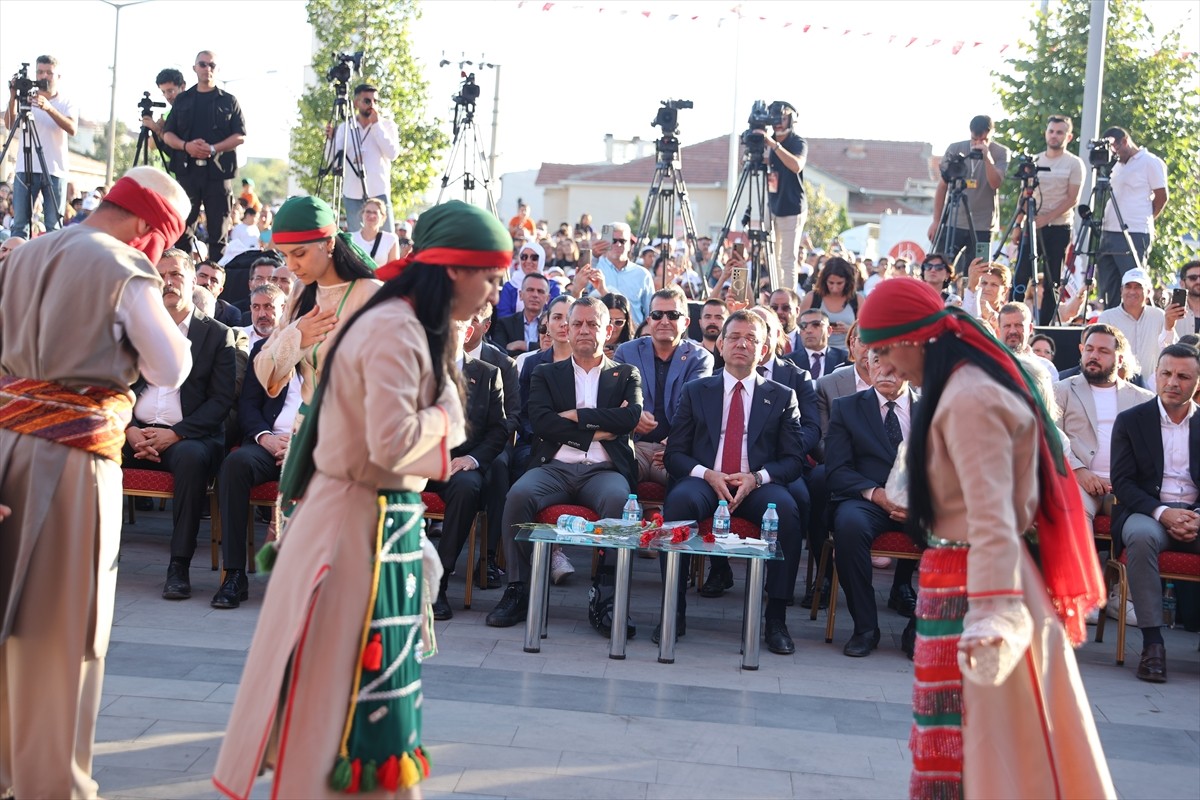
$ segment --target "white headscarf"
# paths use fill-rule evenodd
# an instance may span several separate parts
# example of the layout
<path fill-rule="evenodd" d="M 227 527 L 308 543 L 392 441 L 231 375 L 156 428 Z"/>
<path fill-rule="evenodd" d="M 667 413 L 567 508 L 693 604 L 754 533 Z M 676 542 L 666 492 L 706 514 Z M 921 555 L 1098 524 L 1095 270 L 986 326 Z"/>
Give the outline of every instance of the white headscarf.
<path fill-rule="evenodd" d="M 526 249 L 530 249 L 539 255 L 536 272 L 544 272 L 546 265 L 546 254 L 542 246 L 531 238 L 514 251 L 513 265 L 510 269 L 510 277 L 509 282 L 517 291 L 515 311 L 519 312 L 523 311 L 523 301 L 520 294 L 525 273 L 522 268 L 519 256 Z"/>

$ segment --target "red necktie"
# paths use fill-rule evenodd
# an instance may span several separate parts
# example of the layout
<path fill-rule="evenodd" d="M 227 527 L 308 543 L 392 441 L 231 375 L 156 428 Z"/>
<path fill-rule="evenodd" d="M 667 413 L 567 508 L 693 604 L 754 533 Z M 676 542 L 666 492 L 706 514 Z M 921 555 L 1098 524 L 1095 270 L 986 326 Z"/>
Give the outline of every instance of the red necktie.
<path fill-rule="evenodd" d="M 791 335 L 786 335 L 784 338 L 783 350 L 784 354 L 791 353 L 793 349 Z"/>
<path fill-rule="evenodd" d="M 735 474 L 741 472 L 741 458 L 742 440 L 744 432 L 743 386 L 740 381 L 735 384 L 730 403 L 724 438 L 724 446 L 721 463 L 721 471 L 727 474 Z"/>

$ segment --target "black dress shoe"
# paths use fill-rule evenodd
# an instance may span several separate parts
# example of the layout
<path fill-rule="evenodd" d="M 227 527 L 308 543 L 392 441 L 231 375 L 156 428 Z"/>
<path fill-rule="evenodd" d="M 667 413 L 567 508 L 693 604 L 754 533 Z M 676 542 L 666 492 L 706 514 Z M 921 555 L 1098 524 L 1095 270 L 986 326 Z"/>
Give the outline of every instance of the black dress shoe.
<path fill-rule="evenodd" d="M 507 587 L 501 599 L 493 610 L 486 617 L 486 625 L 493 627 L 511 627 L 525 620 L 528 610 L 529 596 L 524 583 L 512 582 Z"/>
<path fill-rule="evenodd" d="M 877 628 L 872 632 L 853 635 L 844 647 L 843 651 L 846 656 L 855 657 L 865 657 L 869 655 L 871 651 L 877 648 L 881 638 L 880 630 Z"/>
<path fill-rule="evenodd" d="M 901 649 L 911 662 L 914 658 L 916 639 L 916 618 L 912 617 L 906 626 L 901 636 Z"/>
<path fill-rule="evenodd" d="M 892 588 L 887 604 L 887 608 L 896 610 L 900 616 L 911 618 L 915 612 L 917 595 L 911 585 L 902 584 Z"/>
<path fill-rule="evenodd" d="M 765 639 L 768 649 L 773 653 L 784 655 L 794 654 L 795 645 L 787 629 L 785 621 L 781 619 L 767 619 L 765 623 Z"/>
<path fill-rule="evenodd" d="M 819 602 L 819 609 L 824 610 L 828 608 L 831 591 L 831 579 L 826 579 L 822 585 Z M 801 608 L 811 609 L 814 598 L 814 587 L 810 586 L 800 602 Z"/>
<path fill-rule="evenodd" d="M 447 598 L 444 589 L 438 595 L 432 606 L 433 615 L 435 620 L 442 621 L 453 619 L 453 612 Z"/>
<path fill-rule="evenodd" d="M 181 559 L 172 559 L 168 567 L 168 571 L 162 594 L 162 598 L 171 600 L 188 599 L 191 595 L 191 591 L 189 575 L 189 563 Z"/>
<path fill-rule="evenodd" d="M 477 566 L 480 572 L 486 573 L 486 589 L 492 589 L 500 588 L 505 571 L 498 566 L 494 553 L 488 553 L 486 560 L 486 565 L 482 562 Z"/>
<path fill-rule="evenodd" d="M 1157 643 L 1146 646 L 1143 650 L 1139 664 L 1137 668 L 1136 677 L 1140 680 L 1155 683 L 1167 683 L 1167 677 L 1164 644 Z"/>
<path fill-rule="evenodd" d="M 231 609 L 239 607 L 241 601 L 248 601 L 248 581 L 245 571 L 241 569 L 230 569 L 225 572 L 224 581 L 210 602 L 211 607 L 222 609 Z"/>
<path fill-rule="evenodd" d="M 702 597 L 713 598 L 722 596 L 724 592 L 734 586 L 734 582 L 731 568 L 722 570 L 716 569 L 710 569 L 708 577 L 704 584 L 699 588 L 699 593 Z"/>
<path fill-rule="evenodd" d="M 676 619 L 676 624 L 675 637 L 676 641 L 686 634 L 686 616 L 679 615 Z M 661 638 L 661 623 L 655 627 L 651 637 L 652 643 L 656 644 L 660 644 Z"/>

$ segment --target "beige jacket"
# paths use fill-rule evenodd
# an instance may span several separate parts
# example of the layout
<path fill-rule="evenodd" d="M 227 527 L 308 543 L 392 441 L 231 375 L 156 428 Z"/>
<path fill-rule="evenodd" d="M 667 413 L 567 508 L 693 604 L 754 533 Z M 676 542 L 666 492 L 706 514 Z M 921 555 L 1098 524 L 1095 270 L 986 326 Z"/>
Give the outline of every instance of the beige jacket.
<path fill-rule="evenodd" d="M 1097 413 L 1093 395 L 1090 386 L 1082 375 L 1076 375 L 1055 384 L 1055 396 L 1059 409 L 1058 426 L 1070 439 L 1070 450 L 1068 454 L 1068 464 L 1073 469 L 1090 468 L 1098 447 L 1097 432 Z M 1145 402 L 1155 396 L 1152 392 L 1117 378 L 1116 384 L 1118 413 Z"/>

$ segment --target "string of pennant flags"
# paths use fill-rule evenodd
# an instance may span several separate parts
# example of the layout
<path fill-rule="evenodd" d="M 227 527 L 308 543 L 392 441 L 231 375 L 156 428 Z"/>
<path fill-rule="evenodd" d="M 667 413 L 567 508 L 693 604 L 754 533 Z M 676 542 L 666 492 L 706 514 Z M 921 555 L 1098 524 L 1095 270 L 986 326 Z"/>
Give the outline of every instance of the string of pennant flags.
<path fill-rule="evenodd" d="M 965 52 L 984 52 L 1003 54 L 1017 46 L 1011 43 L 961 39 L 947 39 L 925 36 L 882 33 L 837 25 L 828 25 L 798 21 L 783 16 L 744 13 L 741 5 L 732 6 L 719 12 L 699 14 L 669 13 L 653 6 L 640 8 L 577 3 L 541 2 L 534 0 L 520 0 L 516 5 L 521 10 L 548 12 L 581 12 L 615 16 L 639 17 L 673 22 L 713 24 L 719 27 L 738 20 L 769 24 L 780 29 L 793 29 L 801 34 L 841 37 L 858 41 L 869 39 L 871 44 L 883 44 L 905 48 L 947 48 L 952 56 Z M 793 4 L 781 4 L 776 7 L 787 8 Z"/>

